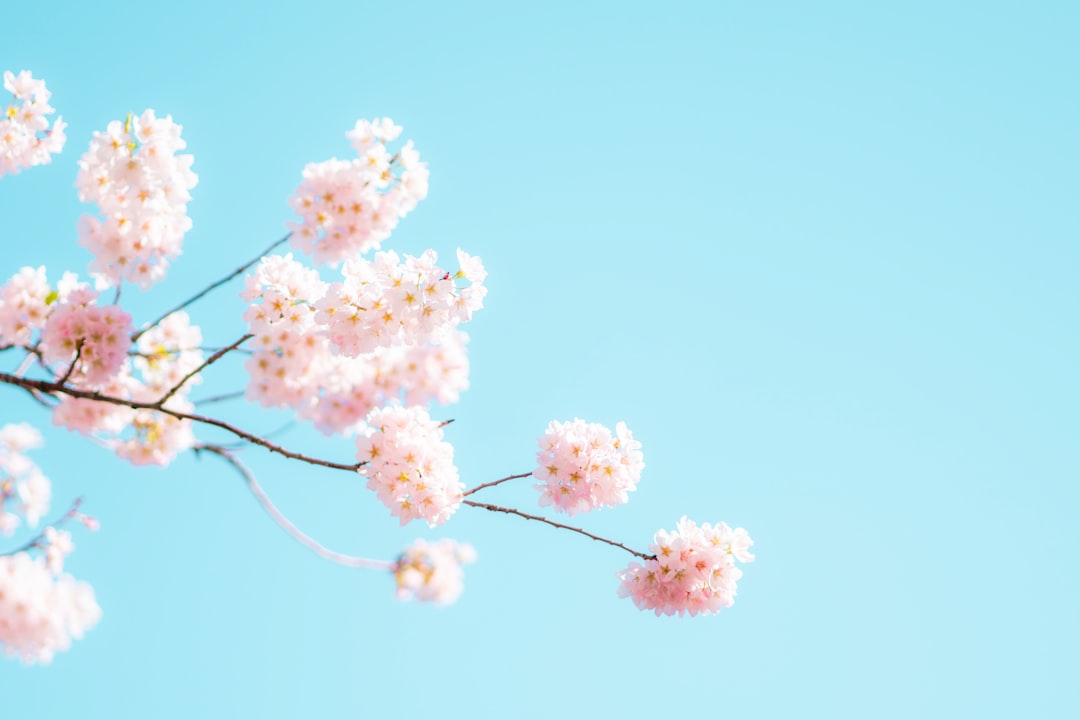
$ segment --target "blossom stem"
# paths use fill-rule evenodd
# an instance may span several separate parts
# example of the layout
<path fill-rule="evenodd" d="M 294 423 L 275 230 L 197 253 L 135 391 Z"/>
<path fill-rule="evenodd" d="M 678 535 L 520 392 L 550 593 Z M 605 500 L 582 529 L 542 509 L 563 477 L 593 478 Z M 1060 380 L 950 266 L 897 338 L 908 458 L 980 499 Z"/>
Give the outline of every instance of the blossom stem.
<path fill-rule="evenodd" d="M 464 504 L 486 510 L 514 515 L 530 520 L 541 522 L 557 528 L 571 531 L 585 536 L 591 539 L 617 547 L 644 560 L 655 559 L 655 556 L 636 551 L 618 542 L 589 533 L 583 529 L 556 522 L 544 517 L 525 513 L 516 509 L 468 500 L 463 500 Z"/>
<path fill-rule="evenodd" d="M 510 480 L 529 477 L 532 476 L 532 472 L 512 475 L 490 482 L 481 484 L 464 492 L 462 496 L 468 496 L 477 492 L 483 489 L 495 486 Z"/>
<path fill-rule="evenodd" d="M 80 358 L 83 346 L 83 342 L 81 339 L 76 346 L 75 356 L 67 370 L 61 378 L 57 381 L 59 385 L 64 385 L 73 373 Z"/>
<path fill-rule="evenodd" d="M 287 241 L 292 234 L 288 234 L 271 244 L 256 257 L 238 268 L 228 275 L 211 284 L 202 290 L 146 325 L 132 336 L 132 342 L 137 341 L 140 336 L 150 329 L 154 327 L 171 314 L 187 307 L 218 287 L 230 281 L 243 273 L 276 248 Z"/>
<path fill-rule="evenodd" d="M 394 563 L 348 555 L 330 550 L 303 532 L 294 524 L 276 507 L 256 480 L 252 472 L 232 453 L 221 446 L 209 445 L 199 445 L 194 448 L 195 452 L 205 451 L 219 456 L 231 465 L 244 479 L 249 489 L 270 517 L 292 538 L 319 556 L 332 562 L 348 567 L 384 570 L 393 570 Z"/>
<path fill-rule="evenodd" d="M 223 356 L 254 336 L 253 334 L 249 333 L 243 336 L 229 346 L 220 349 L 214 353 L 200 365 L 188 373 L 159 399 L 157 404 L 161 406 L 170 398 L 183 387 L 186 382 Z"/>

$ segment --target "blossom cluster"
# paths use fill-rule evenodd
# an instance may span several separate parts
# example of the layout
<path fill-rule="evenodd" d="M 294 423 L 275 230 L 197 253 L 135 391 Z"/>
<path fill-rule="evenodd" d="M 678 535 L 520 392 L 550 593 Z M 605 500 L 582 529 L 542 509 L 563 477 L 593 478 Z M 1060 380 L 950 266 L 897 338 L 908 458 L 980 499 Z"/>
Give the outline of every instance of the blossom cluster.
<path fill-rule="evenodd" d="M 47 116 L 56 112 L 48 103 L 51 96 L 43 80 L 33 78 L 31 73 L 25 70 L 16 75 L 9 71 L 3 73 L 3 86 L 20 104 L 11 104 L 6 107 L 0 120 L 0 178 L 7 174 L 15 174 L 31 166 L 50 163 L 52 154 L 60 153 L 66 141 L 64 130 L 66 126 L 61 117 L 57 117 L 50 128 Z"/>
<path fill-rule="evenodd" d="M 458 249 L 459 270 L 453 274 L 436 265 L 437 255 L 432 249 L 417 257 L 406 255 L 403 261 L 395 252 L 378 252 L 373 261 L 358 259 L 347 261 L 343 271 L 344 281 L 330 285 L 324 297 L 317 304 L 316 322 L 323 327 L 334 348 L 344 355 L 352 357 L 384 347 L 440 340 L 458 324 L 471 319 L 473 311 L 482 308 L 487 289 L 482 284 L 486 273 L 480 260 Z M 470 281 L 468 286 L 459 288 L 455 282 L 459 279 Z"/>
<path fill-rule="evenodd" d="M 194 409 L 187 396 L 192 386 L 202 381 L 199 376 L 186 377 L 203 363 L 201 331 L 183 311 L 169 314 L 157 325 L 142 334 L 135 345 L 133 362 L 126 361 L 117 374 L 97 390 L 111 397 L 143 403 L 154 403 L 173 389 L 180 386 L 162 406 L 169 411 L 187 413 Z M 62 398 L 53 410 L 53 422 L 84 434 L 96 436 L 119 456 L 136 465 L 167 465 L 176 455 L 192 446 L 195 440 L 191 421 L 151 409 L 136 409 L 117 404 L 67 396 Z"/>
<path fill-rule="evenodd" d="M 416 599 L 420 601 L 447 604 L 456 601 L 463 591 L 463 575 L 462 566 L 476 561 L 476 552 L 471 545 L 447 539 L 431 542 L 419 538 L 407 548 L 392 566 L 397 586 L 397 597 L 402 600 Z"/>
<path fill-rule="evenodd" d="M 23 268 L 0 287 L 0 346 L 35 344 L 43 362 L 52 366 L 52 372 L 76 388 L 93 390 L 118 399 L 152 404 L 179 386 L 163 407 L 174 412 L 191 412 L 192 406 L 186 396 L 192 386 L 201 380 L 198 376 L 186 377 L 202 364 L 201 333 L 184 312 L 174 312 L 141 335 L 133 346 L 131 317 L 115 305 L 100 306 L 98 293 L 69 272 L 65 274 L 54 289 L 48 282 L 44 268 Z M 191 421 L 149 409 L 135 409 L 118 404 L 63 395 L 53 409 L 53 423 L 98 438 L 120 456 L 135 464 L 167 464 L 176 454 L 194 444 Z"/>
<path fill-rule="evenodd" d="M 289 224 L 292 246 L 311 255 L 317 263 L 336 263 L 380 246 L 397 225 L 398 221 L 412 210 L 428 192 L 428 170 L 410 141 L 393 154 L 386 145 L 397 139 L 402 129 L 386 117 L 374 121 L 358 120 L 353 130 L 346 134 L 359 156 L 350 160 L 333 159 L 307 165 L 303 171 L 303 181 L 289 201 L 301 220 Z"/>
<path fill-rule="evenodd" d="M 619 597 L 630 597 L 639 609 L 654 611 L 656 615 L 710 614 L 733 605 L 741 572 L 734 562 L 751 562 L 755 557 L 748 551 L 753 542 L 743 528 L 732 529 L 725 523 L 698 525 L 684 516 L 678 523 L 675 531 L 658 530 L 648 551 L 654 556 L 643 563 L 633 562 L 617 575 L 620 581 L 618 591 Z"/>
<path fill-rule="evenodd" d="M 574 419 L 570 422 L 551 421 L 544 436 L 539 437 L 538 466 L 532 475 L 542 482 L 534 485 L 541 493 L 540 504 L 572 515 L 605 506 L 610 507 L 628 502 L 628 492 L 635 490 L 644 466 L 641 444 L 633 439 L 632 434 L 623 422 L 617 424 L 614 437 L 609 429 L 599 424 Z"/>
<path fill-rule="evenodd" d="M 25 663 L 49 663 L 55 652 L 69 649 L 72 639 L 78 639 L 98 622 L 102 614 L 90 585 L 53 569 L 58 567 L 57 553 L 63 554 L 70 549 L 70 538 L 54 535 L 56 541 L 67 545 L 52 556 L 33 558 L 26 551 L 0 557 L 0 650 L 9 656 L 17 656 Z"/>
<path fill-rule="evenodd" d="M 37 525 L 42 515 L 48 511 L 51 497 L 51 483 L 36 464 L 25 455 L 25 451 L 42 446 L 42 437 L 36 429 L 25 423 L 0 426 L 0 535 L 11 535 L 20 522 L 19 514 L 23 516 L 31 527 Z"/>
<path fill-rule="evenodd" d="M 417 518 L 423 518 L 432 527 L 443 524 L 462 503 L 464 489 L 453 461 L 453 447 L 443 440 L 442 425 L 431 419 L 426 410 L 419 407 L 389 407 L 374 410 L 365 418 L 371 432 L 356 438 L 357 460 L 363 463 L 358 472 L 368 478 L 367 487 L 375 491 L 379 499 L 403 525 Z"/>
<path fill-rule="evenodd" d="M 372 409 L 397 402 L 412 406 L 423 406 L 435 401 L 445 404 L 458 401 L 460 392 L 468 388 L 468 360 L 465 348 L 468 338 L 464 332 L 458 331 L 447 336 L 440 345 L 426 344 L 375 349 L 372 353 L 352 358 L 325 353 L 315 357 L 309 395 L 305 404 L 297 410 L 300 417 L 312 420 L 317 428 L 326 434 L 359 432 L 364 426 L 363 419 Z"/>
<path fill-rule="evenodd" d="M 55 299 L 50 297 L 51 290 L 46 278 L 45 267 L 36 268 L 24 267 L 0 288 L 0 345 L 28 345 L 34 332 L 44 326 L 50 301 Z"/>
<path fill-rule="evenodd" d="M 114 305 L 103 306 L 97 305 L 98 293 L 85 285 L 79 285 L 66 294 L 52 309 L 45 321 L 40 338 L 40 349 L 45 362 L 62 364 L 65 368 L 70 366 L 70 371 L 63 370 L 74 386 L 93 388 L 106 384 L 117 375 L 127 360 L 127 352 L 131 344 L 130 336 L 133 329 L 130 315 Z"/>
<path fill-rule="evenodd" d="M 187 146 L 181 138 L 181 126 L 173 122 L 171 116 L 159 119 L 151 109 L 138 116 L 129 115 L 125 122 L 112 121 L 104 132 L 95 132 L 88 149 L 79 162 L 80 169 L 76 183 L 81 201 L 97 203 L 102 218 L 86 215 L 79 223 L 79 240 L 96 257 L 89 269 L 100 287 L 111 287 L 126 279 L 144 289 L 164 277 L 169 261 L 180 254 L 184 235 L 191 226 L 186 207 L 198 177 L 190 170 L 194 158 L 188 154 L 176 154 Z"/>
<path fill-rule="evenodd" d="M 384 283 L 365 288 L 357 276 L 376 266 L 400 270 L 434 258 L 434 254 L 406 259 L 400 266 L 394 253 L 380 254 L 382 262 L 357 261 L 346 265 L 346 280 L 333 286 L 323 282 L 316 271 L 294 260 L 291 255 L 265 257 L 248 278 L 242 297 L 250 303 L 244 315 L 253 336 L 253 355 L 245 364 L 249 377 L 247 397 L 265 406 L 292 408 L 324 432 L 353 432 L 361 428 L 364 416 L 373 409 L 399 400 L 415 406 L 435 400 L 452 403 L 467 385 L 468 363 L 464 347 L 467 337 L 455 326 L 481 304 L 483 271 L 478 260 L 460 252 L 461 267 L 452 277 L 448 271 L 427 269 L 429 274 L 438 273 L 440 278 L 415 287 L 421 276 L 410 277 L 414 293 L 402 293 L 384 271 Z M 366 292 L 371 303 L 370 313 L 348 302 L 354 286 Z M 381 336 L 362 337 L 363 328 L 372 321 L 381 324 Z M 474 284 L 460 289 L 453 284 L 456 278 L 469 278 Z M 392 334 L 387 316 L 401 318 Z M 367 320 L 366 315 L 378 315 L 378 320 Z"/>

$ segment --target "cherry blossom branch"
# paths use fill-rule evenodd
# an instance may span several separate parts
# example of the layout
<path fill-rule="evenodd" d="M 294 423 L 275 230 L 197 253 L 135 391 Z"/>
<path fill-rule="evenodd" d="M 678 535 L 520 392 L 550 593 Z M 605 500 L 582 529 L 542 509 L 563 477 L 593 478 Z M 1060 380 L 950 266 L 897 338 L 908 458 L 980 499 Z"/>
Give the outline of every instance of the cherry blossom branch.
<path fill-rule="evenodd" d="M 214 353 L 201 364 L 189 372 L 182 378 L 158 400 L 158 404 L 162 405 L 177 392 L 181 389 L 186 382 L 232 350 L 236 349 L 240 344 L 255 336 L 249 332 L 243 336 L 229 346 L 222 348 Z"/>
<path fill-rule="evenodd" d="M 367 463 L 364 462 L 345 464 L 324 460 L 288 450 L 265 439 L 216 418 L 164 408 L 158 403 L 143 402 L 106 395 L 93 391 L 82 390 L 58 383 L 17 377 L 7 373 L 0 372 L 0 383 L 4 383 L 54 396 L 60 394 L 75 398 L 87 399 L 137 409 L 153 410 L 183 420 L 187 420 L 220 428 L 242 439 L 288 458 L 298 460 L 315 465 L 354 472 Z"/>
<path fill-rule="evenodd" d="M 462 495 L 466 497 L 479 491 L 486 488 L 493 487 L 502 483 L 515 479 L 524 478 L 532 476 L 532 472 L 512 475 L 490 482 L 481 484 L 464 492 Z"/>
<path fill-rule="evenodd" d="M 0 556 L 8 556 L 28 551 L 35 548 L 41 548 L 45 547 L 42 543 L 45 536 L 45 530 L 49 527 L 58 529 L 78 515 L 78 511 L 83 501 L 83 497 L 78 497 L 73 503 L 69 510 L 52 523 L 48 525 L 39 533 L 25 544 L 11 551 L 0 553 Z"/>
<path fill-rule="evenodd" d="M 589 533 L 583 529 L 556 522 L 544 517 L 525 513 L 516 509 L 468 500 L 463 500 L 464 504 L 486 510 L 514 515 L 530 520 L 541 522 L 557 528 L 571 531 L 585 536 L 591 539 L 617 547 L 644 560 L 656 559 L 654 555 L 649 555 L 634 550 L 618 542 Z"/>
<path fill-rule="evenodd" d="M 218 287 L 230 281 L 243 273 L 276 248 L 287 241 L 292 234 L 288 234 L 271 244 L 256 257 L 238 268 L 228 275 L 211 284 L 196 294 L 165 313 L 152 322 L 144 326 L 132 336 L 132 342 L 137 341 L 140 336 L 158 324 L 172 313 L 177 312 L 187 307 Z"/>
<path fill-rule="evenodd" d="M 75 356 L 67 370 L 61 378 L 57 382 L 61 385 L 65 384 L 73 373 L 80 358 L 83 346 L 83 342 L 80 340 L 76 346 Z"/>
<path fill-rule="evenodd" d="M 244 479 L 248 487 L 270 517 L 292 538 L 319 556 L 332 562 L 348 567 L 384 570 L 393 570 L 394 563 L 338 553 L 327 548 L 303 532 L 295 525 L 276 507 L 256 480 L 250 470 L 232 453 L 221 446 L 209 445 L 200 445 L 193 448 L 197 455 L 202 450 L 219 456 L 232 466 Z"/>

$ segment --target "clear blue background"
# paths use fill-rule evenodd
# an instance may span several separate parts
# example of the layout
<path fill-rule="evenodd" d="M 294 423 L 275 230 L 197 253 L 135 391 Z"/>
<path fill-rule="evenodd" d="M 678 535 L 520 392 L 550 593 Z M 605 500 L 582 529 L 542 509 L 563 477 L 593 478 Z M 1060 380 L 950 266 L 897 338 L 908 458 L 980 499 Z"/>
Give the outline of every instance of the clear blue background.
<path fill-rule="evenodd" d="M 0 387 L 0 422 L 28 419 L 46 431 L 49 447 L 35 456 L 54 482 L 56 509 L 81 494 L 103 530 L 79 534 L 70 572 L 93 583 L 105 614 L 100 625 L 47 668 L 0 663 L 0 718 L 682 717 L 703 714 L 750 718 L 1077 717 L 1078 618 L 1078 260 L 1080 6 L 1059 2 L 371 3 L 15 3 L 0 16 L 0 67 L 44 77 L 70 129 L 67 150 L 52 163 L 0 182 L 0 276 L 29 264 L 84 272 L 90 256 L 76 244 L 75 166 L 94 129 L 149 106 L 180 121 L 199 175 L 184 254 L 161 287 L 122 298 L 142 322 L 237 265 L 282 234 L 303 164 L 352 152 L 343 134 L 360 117 L 393 116 L 432 167 L 431 194 L 386 245 L 403 252 L 462 247 L 482 257 L 490 272 L 488 306 L 471 324 L 472 386 L 460 404 L 440 411 L 469 485 L 532 469 L 535 438 L 551 419 L 625 420 L 644 444 L 646 475 L 628 506 L 581 518 L 591 529 L 639 547 L 682 515 L 747 527 L 757 544 L 734 607 L 710 618 L 657 618 L 616 597 L 614 573 L 630 559 L 621 551 L 524 521 L 465 508 L 437 533 L 417 524 L 401 530 L 356 478 L 247 450 L 245 458 L 292 519 L 335 549 L 389 559 L 416 535 L 471 540 L 480 554 L 460 603 L 443 609 L 395 602 L 389 577 L 331 566 L 281 534 L 223 463 L 185 456 L 167 469 L 134 470 L 77 437 L 59 432 L 21 392 Z M 223 345 L 243 333 L 237 283 L 195 306 L 209 345 Z M 294 427 L 281 442 L 347 462 L 352 445 Z M 246 428 L 270 432 L 286 417 L 237 403 L 220 409 Z M 200 392 L 235 388 L 243 379 L 238 358 L 217 366 Z M 490 492 L 492 501 L 533 507 L 526 482 Z"/>

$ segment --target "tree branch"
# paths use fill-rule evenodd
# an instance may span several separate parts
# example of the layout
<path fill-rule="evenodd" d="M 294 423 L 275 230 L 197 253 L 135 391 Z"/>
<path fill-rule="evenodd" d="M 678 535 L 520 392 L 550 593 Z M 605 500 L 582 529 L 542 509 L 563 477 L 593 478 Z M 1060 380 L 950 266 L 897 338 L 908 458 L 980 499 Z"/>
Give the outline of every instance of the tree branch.
<path fill-rule="evenodd" d="M 463 500 L 464 504 L 495 512 L 504 513 L 547 524 L 556 528 L 567 530 L 583 535 L 591 539 L 617 547 L 644 560 L 656 559 L 654 555 L 649 555 L 634 550 L 620 543 L 590 533 L 580 528 L 567 525 L 542 517 L 525 513 L 516 509 L 468 500 Z"/>
<path fill-rule="evenodd" d="M 288 234 L 271 244 L 256 257 L 238 268 L 228 275 L 211 284 L 196 294 L 165 313 L 152 322 L 147 324 L 132 336 L 132 342 L 137 341 L 139 337 L 150 329 L 154 327 L 171 314 L 184 309 L 218 287 L 230 281 L 244 272 L 276 248 L 287 241 L 292 234 Z"/>
<path fill-rule="evenodd" d="M 270 517 L 292 538 L 322 558 L 347 567 L 387 570 L 393 570 L 394 563 L 347 555 L 330 550 L 303 532 L 288 519 L 273 503 L 255 479 L 251 471 L 230 452 L 222 447 L 213 445 L 200 445 L 193 448 L 195 452 L 205 451 L 219 456 L 231 465 L 244 479 L 248 487 Z"/>
<path fill-rule="evenodd" d="M 466 497 L 483 489 L 495 486 L 510 480 L 529 477 L 534 473 L 530 472 L 515 475 L 511 475 L 491 482 L 481 484 L 464 492 L 462 495 Z"/>
<path fill-rule="evenodd" d="M 142 402 L 105 395 L 94 391 L 82 390 L 52 382 L 22 378 L 6 373 L 0 372 L 0 383 L 4 383 L 54 396 L 58 394 L 122 406 L 138 410 L 143 409 L 156 411 L 179 419 L 183 419 L 220 428 L 238 437 L 282 456 L 315 465 L 353 472 L 357 471 L 365 462 L 346 464 L 324 460 L 288 450 L 258 436 L 218 419 L 202 415 L 187 413 L 162 407 L 157 403 Z"/>
<path fill-rule="evenodd" d="M 60 528 L 78 514 L 78 511 L 83 501 L 83 497 L 79 497 L 73 503 L 67 512 L 52 523 L 46 526 L 56 529 Z M 8 552 L 0 553 L 0 556 L 8 556 L 28 551 L 36 547 L 39 548 L 43 547 L 42 542 L 45 536 L 45 528 L 41 532 L 22 546 Z"/>
<path fill-rule="evenodd" d="M 243 336 L 229 346 L 220 349 L 213 354 L 200 365 L 188 373 L 174 386 L 169 390 L 158 400 L 157 405 L 162 405 L 177 392 L 181 389 L 186 382 L 210 365 L 232 350 L 236 349 L 240 344 L 253 337 L 253 334 L 249 333 Z"/>

